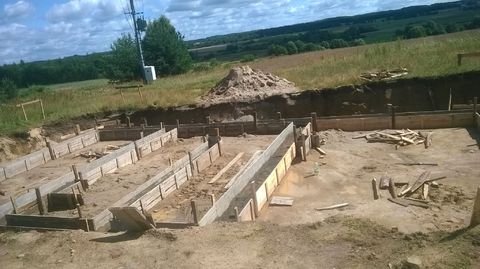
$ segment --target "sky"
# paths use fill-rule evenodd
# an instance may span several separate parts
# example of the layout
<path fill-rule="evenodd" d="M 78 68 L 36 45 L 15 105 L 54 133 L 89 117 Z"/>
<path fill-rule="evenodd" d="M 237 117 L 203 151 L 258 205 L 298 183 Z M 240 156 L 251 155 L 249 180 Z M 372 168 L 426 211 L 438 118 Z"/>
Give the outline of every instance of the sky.
<path fill-rule="evenodd" d="M 57 58 L 74 55 L 81 55 L 109 50 L 111 43 L 123 33 L 133 32 L 131 24 L 124 13 L 129 11 L 128 0 L 0 0 L 0 64 L 18 63 L 21 59 L 25 62 Z M 188 40 L 223 34 L 267 28 L 317 20 L 332 17 L 353 15 L 384 10 L 396 9 L 407 6 L 452 1 L 449 0 L 280 0 L 254 1 L 250 0 L 134 0 L 138 12 L 142 12 L 146 20 L 153 20 L 165 14 L 176 28 Z"/>

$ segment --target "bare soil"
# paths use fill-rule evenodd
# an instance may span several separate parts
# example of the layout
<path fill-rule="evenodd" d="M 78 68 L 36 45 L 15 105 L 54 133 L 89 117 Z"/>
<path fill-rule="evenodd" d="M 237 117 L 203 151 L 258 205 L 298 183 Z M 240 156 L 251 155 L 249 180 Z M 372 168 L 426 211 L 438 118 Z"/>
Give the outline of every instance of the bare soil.
<path fill-rule="evenodd" d="M 248 102 L 252 102 L 262 100 L 269 96 L 278 95 L 300 91 L 294 85 L 294 83 L 269 73 L 264 73 L 260 70 L 255 70 L 248 66 L 242 66 L 231 69 L 229 74 L 223 79 L 205 95 L 201 97 L 199 105 L 206 106 L 223 103 Z"/>

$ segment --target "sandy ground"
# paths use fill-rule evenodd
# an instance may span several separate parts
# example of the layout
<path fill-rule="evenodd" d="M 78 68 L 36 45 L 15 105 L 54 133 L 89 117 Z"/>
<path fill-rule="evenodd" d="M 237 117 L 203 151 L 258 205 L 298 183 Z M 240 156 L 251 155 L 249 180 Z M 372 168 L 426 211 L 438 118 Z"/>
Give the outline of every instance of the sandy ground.
<path fill-rule="evenodd" d="M 324 147 L 328 155 L 323 159 L 314 151 L 308 156 L 309 162 L 294 164 L 287 179 L 283 181 L 276 194 L 293 196 L 295 200 L 293 207 L 269 207 L 263 211 L 259 221 L 251 223 L 218 222 L 211 225 L 180 230 L 157 229 L 141 233 L 87 233 L 82 231 L 38 232 L 34 231 L 22 232 L 0 232 L 0 268 L 160 268 L 394 268 L 398 269 L 407 268 L 406 259 L 415 256 L 422 262 L 421 268 L 480 268 L 480 227 L 466 228 L 467 220 L 472 208 L 472 199 L 480 178 L 478 168 L 480 152 L 478 148 L 469 146 L 478 141 L 478 133 L 470 133 L 464 129 L 434 130 L 433 146 L 426 150 L 421 146 L 410 146 L 397 150 L 390 144 L 370 144 L 363 140 L 350 139 L 357 133 L 330 131 L 321 134 L 328 140 Z M 413 207 L 404 208 L 386 201 L 388 194 L 382 191 L 380 200 L 373 201 L 370 184 L 372 177 L 379 177 L 386 171 L 398 181 L 417 178 L 424 169 L 429 169 L 436 175 L 447 175 L 437 190 L 432 188 L 430 198 L 432 207 L 428 209 Z M 317 212 L 313 208 L 348 201 L 350 206 L 343 210 Z M 397 162 L 438 162 L 438 167 L 405 167 Z M 318 176 L 311 176 L 315 162 L 323 163 Z M 242 152 L 247 143 L 237 143 Z"/>
<path fill-rule="evenodd" d="M 363 139 L 351 139 L 361 132 L 326 131 L 320 134 L 328 141 L 322 148 L 328 152 L 324 159 L 313 149 L 308 157 L 308 162 L 298 163 L 290 169 L 287 178 L 276 191 L 274 195 L 291 197 L 295 199 L 293 207 L 269 207 L 261 213 L 260 221 L 285 225 L 315 222 L 337 214 L 370 219 L 387 227 L 396 226 L 403 232 L 451 231 L 463 227 L 469 223 L 476 190 L 480 183 L 480 152 L 477 146 L 468 146 L 477 143 L 478 133 L 464 129 L 434 129 L 432 146 L 428 149 L 421 145 L 402 147 L 396 150 L 393 145 L 381 143 L 368 143 Z M 381 191 L 379 200 L 373 200 L 371 181 L 375 176 L 378 180 L 385 172 L 397 182 L 406 182 L 417 179 L 424 170 L 432 172 L 432 178 L 439 176 L 447 176 L 447 178 L 439 181 L 439 188 L 430 187 L 430 208 L 404 207 L 392 203 L 387 200 L 390 195 L 387 190 Z M 348 202 L 349 206 L 341 210 L 326 211 L 318 212 L 313 209 Z M 438 163 L 438 166 L 407 166 L 398 164 L 411 162 Z M 320 166 L 319 176 L 312 176 L 316 161 Z"/>
<path fill-rule="evenodd" d="M 224 154 L 209 167 L 194 178 L 183 185 L 180 189 L 175 191 L 162 201 L 155 207 L 149 211 L 157 222 L 169 222 L 173 221 L 180 222 L 193 222 L 190 200 L 195 199 L 200 217 L 204 215 L 211 206 L 211 202 L 209 194 L 214 194 L 217 199 L 225 192 L 224 186 L 227 184 L 231 177 L 235 175 L 243 165 L 245 165 L 256 151 L 264 149 L 277 137 L 273 135 L 260 136 L 248 135 L 245 137 L 222 137 L 223 142 L 222 147 Z M 244 152 L 242 158 L 234 165 L 218 180 L 212 184 L 207 183 L 240 152 Z"/>
<path fill-rule="evenodd" d="M 201 137 L 196 137 L 188 139 L 180 139 L 175 142 L 167 142 L 165 146 L 143 158 L 135 164 L 123 167 L 112 173 L 108 174 L 101 178 L 86 191 L 82 194 L 85 202 L 85 204 L 81 207 L 83 215 L 87 217 L 93 217 L 97 214 L 106 209 L 124 196 L 133 191 L 139 186 L 168 167 L 170 157 L 173 162 L 185 156 L 189 152 L 201 144 Z M 50 212 L 49 215 L 65 216 L 69 216 L 77 214 L 76 210 Z"/>
<path fill-rule="evenodd" d="M 46 183 L 50 180 L 54 180 L 61 176 L 62 176 L 71 171 L 71 167 L 74 163 L 79 168 L 88 163 L 88 159 L 80 156 L 80 153 L 89 151 L 100 152 L 105 152 L 107 145 L 122 146 L 132 142 L 130 141 L 109 141 L 107 142 L 101 142 L 94 144 L 82 149 L 61 157 L 58 159 L 49 161 L 45 164 L 37 167 L 1 182 L 0 185 L 0 190 L 4 191 L 5 195 L 0 197 L 0 204 L 10 201 L 9 196 L 14 194 L 18 195 L 24 192 L 31 190 L 35 191 L 34 188 Z"/>

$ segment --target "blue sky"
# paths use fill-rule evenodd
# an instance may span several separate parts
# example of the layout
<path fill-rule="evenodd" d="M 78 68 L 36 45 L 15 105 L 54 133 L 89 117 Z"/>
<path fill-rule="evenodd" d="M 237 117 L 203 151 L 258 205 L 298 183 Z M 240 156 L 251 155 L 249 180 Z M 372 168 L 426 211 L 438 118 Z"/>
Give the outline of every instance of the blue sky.
<path fill-rule="evenodd" d="M 128 9 L 127 0 L 0 0 L 0 64 L 27 61 L 42 60 L 109 50 L 110 45 L 121 33 L 130 32 L 131 28 L 123 12 Z M 146 20 L 158 18 L 161 14 L 166 15 L 177 29 L 188 39 L 195 39 L 214 35 L 280 26 L 338 16 L 352 15 L 383 10 L 395 9 L 412 5 L 448 2 L 449 0 L 317 0 L 310 1 L 302 0 L 268 0 L 262 1 L 240 0 L 135 0 L 138 11 L 144 12 Z"/>

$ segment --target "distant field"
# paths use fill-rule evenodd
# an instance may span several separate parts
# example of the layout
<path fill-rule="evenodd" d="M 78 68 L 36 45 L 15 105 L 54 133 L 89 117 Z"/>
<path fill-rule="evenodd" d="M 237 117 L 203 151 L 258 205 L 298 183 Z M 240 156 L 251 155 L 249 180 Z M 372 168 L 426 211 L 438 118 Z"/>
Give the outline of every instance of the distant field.
<path fill-rule="evenodd" d="M 419 77 L 438 76 L 480 69 L 480 59 L 467 59 L 461 67 L 457 66 L 456 53 L 480 51 L 480 30 L 476 30 L 447 35 L 349 48 L 323 51 L 264 59 L 249 63 L 253 67 L 284 77 L 296 83 L 300 89 L 326 88 L 355 83 L 363 83 L 358 76 L 364 71 L 405 67 L 410 71 L 409 77 Z M 48 86 L 43 92 L 33 91 L 26 96 L 18 99 L 5 106 L 0 106 L 0 134 L 8 134 L 43 124 L 38 106 L 28 107 L 29 122 L 24 121 L 21 109 L 15 107 L 15 103 L 41 98 L 44 104 L 48 122 L 66 120 L 91 113 L 124 110 L 133 110 L 150 106 L 167 107 L 194 103 L 195 99 L 207 91 L 226 75 L 231 67 L 242 63 L 235 62 L 224 64 L 208 71 L 196 72 L 158 79 L 154 84 L 141 88 L 146 102 L 141 102 L 137 89 L 124 90 L 125 105 L 118 90 L 104 80 L 87 81 Z"/>

